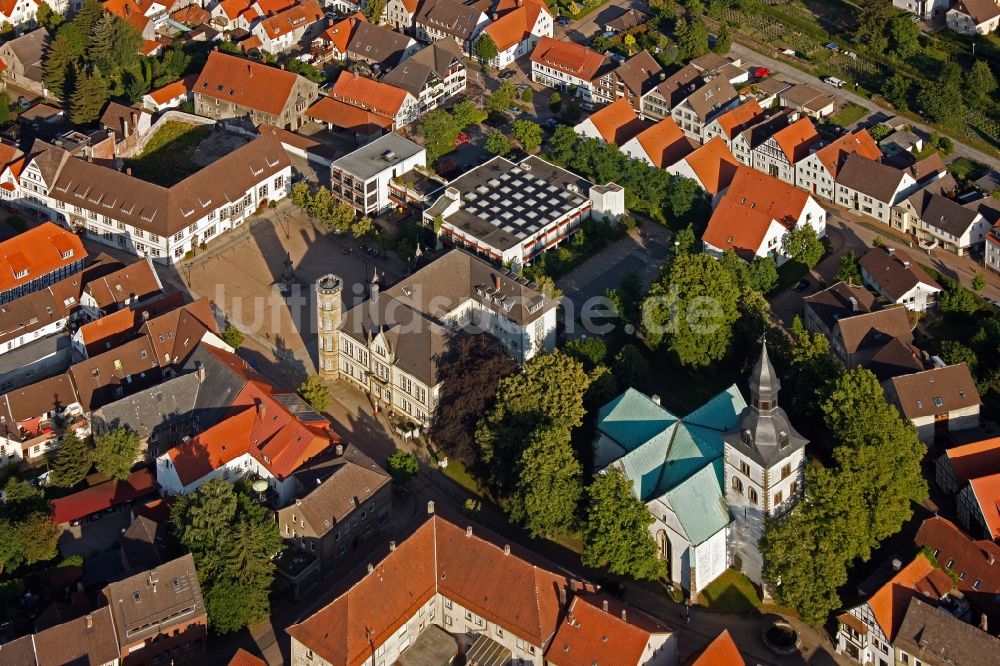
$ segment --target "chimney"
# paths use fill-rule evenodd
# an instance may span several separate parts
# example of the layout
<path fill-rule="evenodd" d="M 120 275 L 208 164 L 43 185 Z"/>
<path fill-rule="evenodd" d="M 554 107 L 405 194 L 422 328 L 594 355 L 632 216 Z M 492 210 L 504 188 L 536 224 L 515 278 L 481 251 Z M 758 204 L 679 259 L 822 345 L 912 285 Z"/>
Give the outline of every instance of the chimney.
<path fill-rule="evenodd" d="M 212 50 L 216 52 L 220 51 L 218 45 L 215 45 Z"/>
<path fill-rule="evenodd" d="M 621 612 L 621 618 L 623 621 L 627 621 L 627 616 L 626 609 L 623 608 Z"/>
<path fill-rule="evenodd" d="M 665 81 L 666 77 L 666 73 L 662 71 L 661 71 L 659 75 L 660 82 L 661 81 Z"/>
<path fill-rule="evenodd" d="M 279 66 L 281 70 L 285 70 L 285 66 L 286 65 L 283 64 L 279 65 Z"/>
<path fill-rule="evenodd" d="M 655 394 L 651 396 L 651 398 L 652 402 L 657 405 L 661 405 L 661 399 L 659 395 Z"/>
<path fill-rule="evenodd" d="M 559 599 L 560 607 L 565 607 L 567 602 L 567 593 L 565 587 L 559 587 Z"/>
<path fill-rule="evenodd" d="M 369 574 L 373 572 L 374 570 L 374 566 L 372 563 L 368 563 L 367 568 L 367 570 Z"/>
<path fill-rule="evenodd" d="M 142 313 L 142 317 L 143 321 L 148 321 L 150 317 L 150 315 L 149 311 L 143 311 Z"/>
<path fill-rule="evenodd" d="M 466 537 L 471 537 L 473 531 L 471 526 L 467 526 L 466 529 Z"/>
<path fill-rule="evenodd" d="M 602 608 L 604 612 L 608 612 L 609 608 L 609 605 L 607 600 L 603 600 L 602 603 Z"/>
<path fill-rule="evenodd" d="M 256 407 L 257 415 L 259 419 L 263 420 L 266 414 L 266 405 L 263 401 L 258 399 L 256 402 Z"/>
<path fill-rule="evenodd" d="M 886 251 L 890 257 L 895 255 L 895 248 L 891 247 L 886 247 Z"/>
<path fill-rule="evenodd" d="M 86 625 L 87 629 L 92 629 L 93 627 L 93 619 L 91 614 L 87 614 L 86 617 Z"/>
<path fill-rule="evenodd" d="M 910 266 L 910 262 L 908 260 L 904 260 L 903 262 L 902 260 L 902 264 L 904 268 L 905 269 L 909 269 Z"/>
<path fill-rule="evenodd" d="M 390 552 L 393 552 L 396 548 L 396 541 L 392 539 L 389 543 L 389 548 Z"/>
<path fill-rule="evenodd" d="M 93 158 L 92 154 L 88 154 L 87 156 L 87 160 L 90 164 L 91 163 L 93 162 Z"/>
<path fill-rule="evenodd" d="M 901 560 L 897 558 L 894 558 L 891 563 L 892 569 L 894 571 L 900 571 L 902 564 Z"/>
<path fill-rule="evenodd" d="M 504 547 L 504 551 L 505 555 L 510 555 L 511 549 L 510 545 L 505 543 Z"/>
<path fill-rule="evenodd" d="M 132 168 L 130 167 L 126 167 L 126 175 L 128 176 L 132 176 Z"/>
<path fill-rule="evenodd" d="M 988 618 L 986 613 L 982 613 L 980 619 L 980 629 L 985 632 L 989 631 L 988 630 Z"/>
<path fill-rule="evenodd" d="M 499 291 L 501 288 L 501 279 L 499 274 L 494 274 L 494 284 L 495 288 Z"/>
<path fill-rule="evenodd" d="M 343 444 L 337 444 L 335 447 L 335 452 L 337 456 L 342 456 L 344 452 L 344 449 Z"/>
<path fill-rule="evenodd" d="M 130 115 L 131 123 L 132 127 L 136 129 L 138 122 L 138 117 L 137 113 L 133 111 Z"/>
<path fill-rule="evenodd" d="M 857 299 L 853 296 L 851 296 L 850 299 L 852 312 L 858 312 L 859 307 L 859 303 Z"/>
<path fill-rule="evenodd" d="M 987 562 L 992 565 L 995 561 L 995 559 L 994 555 L 990 552 L 986 550 L 983 550 L 983 553 L 986 558 Z"/>
<path fill-rule="evenodd" d="M 379 294 L 380 287 L 377 268 L 370 285 L 370 299 L 373 303 L 377 302 Z"/>
<path fill-rule="evenodd" d="M 427 513 L 431 515 L 435 513 L 435 505 L 433 500 L 429 500 L 427 503 Z"/>
<path fill-rule="evenodd" d="M 199 361 L 196 368 L 196 375 L 200 383 L 204 382 L 206 378 L 206 370 L 203 363 Z"/>

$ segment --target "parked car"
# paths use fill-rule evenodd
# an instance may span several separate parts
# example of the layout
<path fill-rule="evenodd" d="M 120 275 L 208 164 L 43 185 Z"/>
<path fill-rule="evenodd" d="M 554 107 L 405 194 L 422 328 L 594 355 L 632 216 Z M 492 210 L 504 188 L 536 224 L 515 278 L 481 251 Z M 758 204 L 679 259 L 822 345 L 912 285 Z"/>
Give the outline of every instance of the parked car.
<path fill-rule="evenodd" d="M 505 70 L 501 71 L 498 78 L 504 80 L 514 77 L 516 75 L 516 71 L 512 69 L 508 69 L 510 70 Z"/>
<path fill-rule="evenodd" d="M 793 291 L 799 293 L 805 290 L 809 287 L 810 283 L 808 279 L 802 278 L 793 286 Z"/>
<path fill-rule="evenodd" d="M 767 78 L 771 73 L 769 69 L 765 67 L 759 67 L 754 70 L 754 76 L 759 79 Z"/>
<path fill-rule="evenodd" d="M 568 26 L 572 22 L 570 18 L 563 16 L 561 16 L 556 19 L 556 24 L 563 26 Z"/>
<path fill-rule="evenodd" d="M 845 85 L 845 81 L 835 77 L 830 76 L 822 78 L 822 81 L 837 88 L 841 88 Z"/>
<path fill-rule="evenodd" d="M 542 125 L 544 129 L 549 130 L 554 130 L 558 126 L 559 122 L 557 118 L 551 117 L 544 121 Z"/>
<path fill-rule="evenodd" d="M 514 116 L 517 117 L 524 113 L 524 109 L 518 105 L 514 104 L 508 108 L 508 112 Z"/>

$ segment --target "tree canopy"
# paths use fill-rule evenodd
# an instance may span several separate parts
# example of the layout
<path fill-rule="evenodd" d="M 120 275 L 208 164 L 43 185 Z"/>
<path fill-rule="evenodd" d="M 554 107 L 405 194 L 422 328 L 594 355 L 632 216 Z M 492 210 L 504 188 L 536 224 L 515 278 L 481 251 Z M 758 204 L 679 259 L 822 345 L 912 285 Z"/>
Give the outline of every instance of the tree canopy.
<path fill-rule="evenodd" d="M 419 462 L 417 458 L 413 453 L 401 450 L 396 450 L 387 458 L 385 468 L 393 480 L 396 485 L 403 486 L 407 484 L 419 471 Z"/>
<path fill-rule="evenodd" d="M 329 407 L 330 397 L 330 390 L 318 375 L 310 375 L 298 388 L 297 392 L 317 413 L 322 414 L 326 412 Z"/>
<path fill-rule="evenodd" d="M 98 471 L 115 480 L 123 480 L 128 478 L 141 450 L 141 441 L 137 434 L 121 427 L 112 429 L 96 438 L 93 456 L 96 467 Z"/>
<path fill-rule="evenodd" d="M 655 580 L 663 574 L 663 562 L 658 559 L 656 544 L 648 527 L 653 523 L 653 516 L 642 502 L 635 496 L 631 482 L 618 469 L 610 469 L 596 476 L 587 493 L 589 502 L 584 537 L 584 546 L 581 559 L 586 566 L 605 567 L 614 574 L 628 576 L 638 580 Z"/>
<path fill-rule="evenodd" d="M 84 480 L 93 465 L 94 457 L 94 450 L 87 441 L 78 437 L 74 430 L 67 430 L 59 447 L 55 457 L 51 464 L 51 483 L 57 487 L 72 488 Z"/>
<path fill-rule="evenodd" d="M 481 64 L 489 64 L 499 55 L 499 51 L 496 45 L 487 32 L 482 32 L 475 45 L 475 53 Z"/>
<path fill-rule="evenodd" d="M 511 519 L 524 526 L 533 537 L 550 537 L 566 533 L 574 526 L 576 509 L 583 491 L 581 479 L 582 473 L 581 465 L 572 446 L 569 428 L 541 425 L 528 435 L 526 444 L 518 462 L 519 472 L 517 482 L 512 492 L 501 501 Z"/>
<path fill-rule="evenodd" d="M 810 269 L 814 268 L 819 262 L 825 251 L 822 243 L 814 227 L 808 223 L 786 233 L 782 239 L 782 248 L 791 258 L 804 264 Z"/>

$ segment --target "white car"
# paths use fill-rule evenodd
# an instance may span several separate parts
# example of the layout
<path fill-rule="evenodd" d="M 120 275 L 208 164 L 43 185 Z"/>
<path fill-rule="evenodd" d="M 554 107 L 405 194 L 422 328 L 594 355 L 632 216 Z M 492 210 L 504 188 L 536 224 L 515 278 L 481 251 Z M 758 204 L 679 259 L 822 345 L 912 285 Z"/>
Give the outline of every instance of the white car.
<path fill-rule="evenodd" d="M 844 81 L 838 78 L 830 76 L 831 77 L 823 77 L 822 81 L 837 88 L 841 88 L 845 85 Z"/>

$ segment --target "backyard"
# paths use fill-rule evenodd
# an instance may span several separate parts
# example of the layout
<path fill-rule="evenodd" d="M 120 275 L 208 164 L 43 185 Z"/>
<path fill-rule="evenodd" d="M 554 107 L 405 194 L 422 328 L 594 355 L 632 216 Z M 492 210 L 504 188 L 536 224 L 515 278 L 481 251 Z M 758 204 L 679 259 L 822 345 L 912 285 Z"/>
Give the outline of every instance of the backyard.
<path fill-rule="evenodd" d="M 133 175 L 143 180 L 167 187 L 171 186 L 196 172 L 200 167 L 194 159 L 194 154 L 199 145 L 213 133 L 209 126 L 197 125 L 176 121 L 168 121 L 151 138 L 140 156 L 127 162 L 126 166 L 131 168 Z"/>

